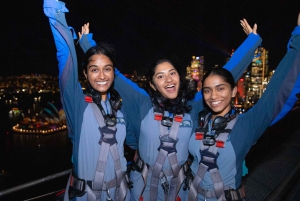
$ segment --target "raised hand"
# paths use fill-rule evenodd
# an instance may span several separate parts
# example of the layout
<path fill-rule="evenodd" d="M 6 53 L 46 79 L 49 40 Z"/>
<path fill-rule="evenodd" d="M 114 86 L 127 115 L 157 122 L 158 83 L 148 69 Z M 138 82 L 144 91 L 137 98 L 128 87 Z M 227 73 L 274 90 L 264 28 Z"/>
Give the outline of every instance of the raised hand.
<path fill-rule="evenodd" d="M 89 34 L 89 23 L 87 23 L 83 25 L 82 28 L 81 32 L 78 32 L 79 37 L 79 41 L 81 39 L 84 34 Z"/>
<path fill-rule="evenodd" d="M 251 27 L 248 23 L 246 19 L 242 19 L 244 20 L 240 20 L 240 23 L 243 28 L 244 32 L 248 35 L 252 32 L 257 35 L 257 24 L 255 23 L 252 29 Z"/>

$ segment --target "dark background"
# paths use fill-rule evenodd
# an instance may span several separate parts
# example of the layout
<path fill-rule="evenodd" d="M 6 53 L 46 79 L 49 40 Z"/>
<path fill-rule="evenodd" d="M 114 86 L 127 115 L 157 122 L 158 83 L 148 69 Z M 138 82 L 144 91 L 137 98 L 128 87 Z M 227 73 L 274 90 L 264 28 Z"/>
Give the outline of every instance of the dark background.
<path fill-rule="evenodd" d="M 145 1 L 88 0 L 87 0 L 66 0 L 66 5 L 70 12 L 66 15 L 68 24 L 78 32 L 84 23 L 90 22 L 90 28 L 97 42 L 101 40 L 115 44 L 117 51 L 117 59 L 116 66 L 124 73 L 131 73 L 135 68 L 140 73 L 144 73 L 146 67 L 153 59 L 160 55 L 174 55 L 180 58 L 183 69 L 190 64 L 192 55 L 205 56 L 205 65 L 207 69 L 217 64 L 221 67 L 230 54 L 232 49 L 236 49 L 246 37 L 239 23 L 239 19 L 246 18 L 252 27 L 254 23 L 258 23 L 258 33 L 263 37 L 263 46 L 269 50 L 269 61 L 271 69 L 275 69 L 280 60 L 286 52 L 286 45 L 297 21 L 297 17 L 300 10 L 300 1 L 296 0 L 255 1 L 189 1 L 183 0 L 167 1 L 163 0 Z M 56 52 L 53 39 L 47 19 L 43 12 L 43 0 L 31 0 L 29 1 L 6 1 L 1 7 L 1 26 L 2 30 L 1 45 L 1 69 L 0 76 L 36 73 L 57 74 Z M 78 47 L 78 59 L 83 55 Z"/>

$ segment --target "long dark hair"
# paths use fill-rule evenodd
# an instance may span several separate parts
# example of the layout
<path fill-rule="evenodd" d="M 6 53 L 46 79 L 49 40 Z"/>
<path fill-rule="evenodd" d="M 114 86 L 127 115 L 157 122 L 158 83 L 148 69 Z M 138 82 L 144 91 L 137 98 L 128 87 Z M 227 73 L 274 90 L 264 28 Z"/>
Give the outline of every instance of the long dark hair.
<path fill-rule="evenodd" d="M 181 77 L 180 72 L 180 68 L 178 64 L 177 59 L 173 57 L 171 58 L 164 57 L 156 60 L 149 66 L 147 74 L 147 82 L 149 83 L 147 86 L 147 90 L 152 100 L 153 104 L 157 106 L 158 107 L 163 107 L 163 109 L 170 112 L 179 114 L 182 113 L 187 113 L 193 108 L 190 108 L 192 107 L 187 105 L 187 101 L 192 100 L 197 92 L 195 84 L 193 81 L 186 80 Z M 155 73 L 156 67 L 160 64 L 166 62 L 167 62 L 171 64 L 177 71 L 180 77 L 180 85 L 178 94 L 176 98 L 171 100 L 164 97 L 161 94 L 158 90 L 155 91 L 150 85 L 151 82 L 153 85 L 153 77 Z"/>

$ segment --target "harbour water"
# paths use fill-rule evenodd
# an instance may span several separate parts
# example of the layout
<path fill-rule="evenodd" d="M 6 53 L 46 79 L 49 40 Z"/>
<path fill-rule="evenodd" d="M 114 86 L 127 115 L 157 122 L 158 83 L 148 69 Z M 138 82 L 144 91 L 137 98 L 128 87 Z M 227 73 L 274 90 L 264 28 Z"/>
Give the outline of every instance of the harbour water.
<path fill-rule="evenodd" d="M 11 129 L 23 116 L 21 115 L 9 115 L 9 111 L 14 107 L 18 107 L 22 111 L 28 112 L 34 104 L 38 104 L 41 108 L 48 102 L 53 103 L 56 107 L 60 108 L 59 95 L 50 93 L 48 94 L 44 94 L 22 95 L 11 97 L 6 96 L 5 101 L 2 95 L 0 102 L 0 186 L 0 191 L 4 190 L 29 182 L 57 173 L 71 168 L 71 157 L 72 145 L 68 137 L 67 131 L 45 135 L 40 135 L 13 133 Z M 59 190 L 65 187 L 67 180 L 67 176 L 54 180 L 6 195 L 0 198 L 0 200 L 26 200 L 41 195 Z M 38 96 L 40 103 L 35 103 Z M 34 199 L 37 200 L 47 200 L 46 198 Z M 8 100 L 12 100 L 11 104 Z"/>

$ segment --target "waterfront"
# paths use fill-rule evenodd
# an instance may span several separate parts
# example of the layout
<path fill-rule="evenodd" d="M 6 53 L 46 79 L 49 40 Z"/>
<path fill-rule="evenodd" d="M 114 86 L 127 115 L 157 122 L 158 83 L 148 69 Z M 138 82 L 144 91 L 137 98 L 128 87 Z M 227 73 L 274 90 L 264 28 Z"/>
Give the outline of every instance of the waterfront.
<path fill-rule="evenodd" d="M 72 146 L 67 134 L 67 131 L 54 133 L 47 135 L 40 135 L 13 133 L 11 129 L 22 117 L 22 115 L 9 116 L 9 112 L 12 107 L 18 106 L 20 110 L 28 112 L 28 108 L 31 108 L 36 96 L 39 95 L 41 100 L 39 104 L 42 108 L 49 101 L 56 105 L 59 109 L 59 93 L 53 94 L 49 93 L 47 94 L 28 94 L 18 95 L 18 102 L 13 104 L 8 103 L 2 99 L 0 101 L 0 119 L 1 123 L 0 128 L 0 191 L 22 184 L 66 170 L 71 168 L 71 154 Z M 2 200 L 22 200 L 27 199 L 64 188 L 68 177 L 62 177 L 62 178 L 10 194 L 0 199 Z M 9 95 L 6 95 L 6 99 L 10 99 Z"/>

